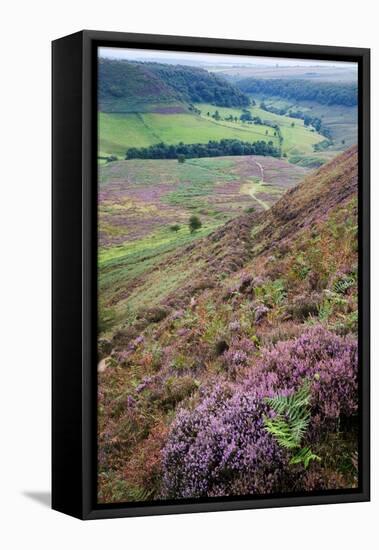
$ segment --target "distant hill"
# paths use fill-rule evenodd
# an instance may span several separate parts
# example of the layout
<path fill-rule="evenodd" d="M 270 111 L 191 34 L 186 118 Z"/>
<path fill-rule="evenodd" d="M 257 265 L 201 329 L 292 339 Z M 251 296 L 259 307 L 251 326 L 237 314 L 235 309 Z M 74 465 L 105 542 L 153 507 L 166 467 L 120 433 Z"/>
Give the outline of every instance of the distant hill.
<path fill-rule="evenodd" d="M 228 82 L 223 76 L 219 76 L 202 68 L 179 65 L 174 66 L 172 65 L 153 63 L 146 63 L 145 67 L 158 76 L 168 85 L 178 92 L 182 98 L 186 101 L 194 103 L 210 103 L 217 106 L 224 107 L 245 107 L 249 105 L 249 98 L 236 87 Z"/>
<path fill-rule="evenodd" d="M 352 82 L 321 82 L 306 80 L 268 79 L 244 78 L 235 83 L 243 92 L 252 94 L 272 96 L 299 101 L 315 101 L 321 104 L 328 105 L 338 105 L 353 106 L 357 105 L 358 97 L 358 93 L 357 84 Z"/>
<path fill-rule="evenodd" d="M 155 63 L 138 63 L 121 60 L 99 59 L 99 107 L 102 112 L 126 113 L 143 112 L 177 113 L 189 111 L 189 103 L 206 102 L 217 106 L 236 107 L 241 107 L 249 105 L 249 99 L 244 93 L 221 77 L 202 69 L 177 65 L 173 66 Z"/>
<path fill-rule="evenodd" d="M 350 82 L 357 81 L 357 64 L 340 64 L 338 65 L 301 65 L 295 66 L 291 65 L 285 66 L 280 65 L 264 66 L 252 65 L 254 66 L 235 66 L 218 69 L 218 74 L 221 74 L 229 80 L 234 81 L 249 77 L 260 79 L 277 79 L 306 80 L 330 82 Z M 208 70 L 213 70 L 210 66 Z"/>

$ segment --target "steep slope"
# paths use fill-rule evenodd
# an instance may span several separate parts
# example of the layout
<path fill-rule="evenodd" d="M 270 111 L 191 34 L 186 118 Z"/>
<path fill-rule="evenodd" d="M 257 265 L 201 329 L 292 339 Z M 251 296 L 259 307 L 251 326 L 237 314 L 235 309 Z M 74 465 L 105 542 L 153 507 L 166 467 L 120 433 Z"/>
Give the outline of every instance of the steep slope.
<path fill-rule="evenodd" d="M 123 113 L 146 112 L 162 109 L 169 107 L 178 113 L 188 111 L 178 93 L 155 74 L 142 64 L 129 63 L 124 61 L 100 59 L 98 67 L 99 97 L 99 108 L 101 112 L 116 113 Z"/>
<path fill-rule="evenodd" d="M 113 306 L 123 307 L 133 295 L 133 300 L 141 300 L 141 295 L 146 295 L 147 299 L 157 305 L 155 296 L 164 295 L 161 306 L 170 308 L 183 307 L 203 289 L 214 288 L 216 293 L 227 284 L 230 275 L 248 266 L 248 262 L 253 260 L 254 270 L 261 272 L 260 264 L 266 262 L 269 256 L 271 264 L 276 263 L 276 270 L 283 261 L 283 251 L 292 246 L 294 241 L 311 232 L 314 225 L 322 223 L 335 211 L 343 211 L 345 204 L 355 198 L 357 183 L 357 148 L 352 148 L 304 179 L 302 183 L 288 191 L 270 210 L 260 213 L 247 214 L 227 223 L 209 236 L 199 240 L 167 256 L 149 271 L 120 288 L 113 301 Z M 166 286 L 165 291 L 161 293 L 159 285 L 162 280 Z M 148 311 L 148 302 L 142 304 Z M 145 293 L 146 288 L 152 288 L 151 292 Z"/>
<path fill-rule="evenodd" d="M 245 94 L 222 78 L 203 69 L 177 65 L 167 65 L 155 63 L 145 63 L 129 62 L 122 60 L 100 59 L 98 68 L 99 74 L 99 107 L 101 112 L 116 113 L 141 113 L 148 112 L 173 113 L 188 112 L 188 104 L 196 102 L 208 102 L 214 105 L 243 107 L 249 105 L 249 99 Z"/>
<path fill-rule="evenodd" d="M 354 413 L 356 406 L 357 259 L 357 148 L 353 147 L 320 169 L 306 177 L 302 183 L 289 191 L 268 211 L 235 219 L 205 238 L 167 257 L 155 268 L 156 281 L 171 281 L 172 289 L 156 307 L 144 309 L 108 339 L 99 341 L 100 366 L 99 379 L 99 497 L 101 501 L 146 500 L 168 496 L 214 496 L 252 491 L 251 479 L 257 493 L 280 487 L 286 490 L 296 487 L 302 490 L 346 488 L 357 486 L 356 438 L 354 428 Z M 230 470 L 230 453 L 226 456 L 224 476 L 209 484 L 196 462 L 186 463 L 186 456 L 179 457 L 178 450 L 191 448 L 188 460 L 206 459 L 201 446 L 202 430 L 206 430 L 207 449 L 219 449 L 220 436 L 240 447 L 241 457 L 248 451 L 238 439 L 239 419 L 246 416 L 247 426 L 257 410 L 249 408 L 245 395 L 255 395 L 255 384 L 268 389 L 281 378 L 282 390 L 299 387 L 306 368 L 311 372 L 313 397 L 318 403 L 311 416 L 317 438 L 311 439 L 312 450 L 322 457 L 309 468 L 289 468 L 288 459 L 280 454 L 279 471 L 288 472 L 267 490 L 267 471 L 248 470 L 255 461 L 241 466 L 241 473 Z M 205 419 L 210 415 L 221 414 L 217 424 L 222 432 L 213 439 L 212 421 L 208 426 Z M 263 438 L 269 446 L 262 448 L 263 455 L 280 452 Z M 316 432 L 323 414 L 326 419 L 321 432 Z M 319 389 L 320 371 L 323 377 L 323 395 Z M 274 370 L 266 376 L 267 364 Z M 222 425 L 226 413 L 230 422 Z M 181 482 L 189 478 L 191 486 Z M 214 466 L 206 475 L 213 475 Z"/>
<path fill-rule="evenodd" d="M 159 76 L 162 80 L 177 91 L 184 100 L 194 103 L 208 102 L 214 105 L 226 107 L 244 107 L 248 106 L 250 102 L 248 97 L 236 87 L 221 76 L 200 68 L 180 65 L 172 65 L 153 63 L 144 64 L 154 73 Z"/>

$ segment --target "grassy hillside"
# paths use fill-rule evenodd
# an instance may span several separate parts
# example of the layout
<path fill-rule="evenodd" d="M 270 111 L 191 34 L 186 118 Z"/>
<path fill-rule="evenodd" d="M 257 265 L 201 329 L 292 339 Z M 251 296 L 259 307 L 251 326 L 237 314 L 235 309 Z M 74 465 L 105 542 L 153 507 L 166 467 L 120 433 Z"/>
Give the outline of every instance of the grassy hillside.
<path fill-rule="evenodd" d="M 166 114 L 156 113 L 121 114 L 117 113 L 99 113 L 99 156 L 115 155 L 123 159 L 127 149 L 131 147 L 145 147 L 162 142 L 169 144 L 186 143 L 206 143 L 210 140 L 233 139 L 250 142 L 262 140 L 267 142 L 272 141 L 275 146 L 279 146 L 279 139 L 272 127 L 266 125 L 244 124 L 240 122 L 229 122 L 224 119 L 230 115 L 238 117 L 242 114 L 242 110 L 234 108 L 218 108 L 209 104 L 196 104 L 201 111 L 200 115 L 189 113 Z M 264 111 L 255 105 L 248 108 L 254 116 L 259 116 L 263 121 L 267 120 L 280 126 L 283 138 L 282 150 L 290 157 L 301 155 L 314 155 L 313 146 L 324 139 L 321 135 L 304 126 L 302 121 Z M 220 112 L 221 120 L 214 120 L 211 116 L 207 116 L 207 111 L 212 115 L 216 109 Z"/>
<path fill-rule="evenodd" d="M 316 156 L 324 156 L 327 158 L 335 155 L 335 151 L 342 151 L 357 143 L 358 139 L 358 112 L 356 107 L 343 105 L 323 105 L 314 101 L 305 101 L 299 102 L 272 96 L 268 97 L 255 95 L 251 97 L 259 104 L 263 99 L 268 108 L 280 109 L 284 109 L 288 112 L 292 112 L 300 111 L 312 117 L 318 117 L 322 121 L 322 125 L 329 130 L 333 143 L 331 143 L 327 150 Z M 294 119 L 290 117 L 277 115 L 261 110 L 256 107 L 254 112 L 267 119 L 275 120 L 282 125 L 288 127 Z M 302 126 L 302 121 L 295 119 L 298 125 Z"/>
<path fill-rule="evenodd" d="M 105 339 L 99 340 L 99 500 L 109 502 L 224 495 L 350 488 L 357 485 L 357 440 L 355 428 L 357 404 L 356 367 L 357 294 L 357 151 L 354 147 L 305 178 L 303 182 L 291 189 L 269 209 L 239 216 L 201 238 L 165 254 L 127 287 L 115 279 L 110 314 L 121 304 L 130 309 L 130 315 L 116 328 L 110 319 Z M 265 417 L 277 398 L 297 393 L 307 396 L 305 414 L 309 416 L 298 443 L 310 462 L 304 462 L 298 452 L 285 450 L 267 428 Z M 121 174 L 103 180 L 104 191 L 112 184 L 116 193 Z M 226 158 L 223 170 L 234 170 Z M 142 308 L 133 312 L 134 302 L 142 304 Z M 103 197 L 107 209 L 111 199 Z M 275 399 L 269 406 L 266 397 Z"/>
<path fill-rule="evenodd" d="M 313 146 L 324 138 L 319 133 L 310 131 L 311 129 L 304 127 L 303 121 L 284 116 L 279 115 L 262 110 L 256 105 L 252 105 L 247 109 L 255 116 L 260 117 L 263 122 L 266 120 L 279 125 L 282 133 L 283 139 L 282 149 L 290 158 L 295 155 L 311 155 L 314 153 Z M 231 115 L 235 117 L 239 118 L 242 113 L 242 109 L 230 108 L 217 108 L 221 117 L 225 118 Z M 197 106 L 201 111 L 201 115 L 205 118 L 209 118 L 207 115 L 208 111 L 212 115 L 215 111 L 215 107 L 209 104 L 198 104 Z M 252 127 L 249 125 L 239 122 L 234 124 L 241 130 L 249 132 Z M 261 129 L 264 136 L 268 128 L 266 126 L 252 125 L 255 132 Z M 275 130 L 271 127 L 268 131 L 268 136 L 276 143 L 274 134 Z"/>
<path fill-rule="evenodd" d="M 98 92 L 99 109 L 103 112 L 130 113 L 149 111 L 155 109 L 176 108 L 179 110 L 186 110 L 185 106 L 176 92 L 156 75 L 141 64 L 134 64 L 123 61 L 104 59 L 100 59 L 98 66 L 98 76 L 99 88 Z"/>
<path fill-rule="evenodd" d="M 217 106 L 221 106 L 232 107 L 232 106 L 243 107 L 247 106 L 249 102 L 248 96 L 237 87 L 228 82 L 222 75 L 217 75 L 202 68 L 180 65 L 174 65 L 155 63 L 144 63 L 144 67 L 146 67 L 163 81 L 177 92 L 184 101 L 195 103 L 203 101 L 207 101 Z"/>
<path fill-rule="evenodd" d="M 124 158 L 126 151 L 129 147 L 143 147 L 162 142 L 169 144 L 176 144 L 180 142 L 189 143 L 206 143 L 210 140 L 233 139 L 252 142 L 260 140 L 278 142 L 273 135 L 272 127 L 260 126 L 242 127 L 242 124 L 235 124 L 222 121 L 218 121 L 189 113 L 172 114 L 150 113 L 127 114 L 99 112 L 99 156 L 116 155 L 120 158 Z"/>
<path fill-rule="evenodd" d="M 114 323 L 118 324 L 127 318 L 131 309 L 135 311 L 134 304 L 144 304 L 146 299 L 134 278 L 143 275 L 148 282 L 148 273 L 167 253 L 207 235 L 217 227 L 247 210 L 258 212 L 269 207 L 288 189 L 300 181 L 306 171 L 283 160 L 266 157 L 223 157 L 215 159 L 209 158 L 188 160 L 183 165 L 175 160 L 129 160 L 110 163 L 100 168 L 99 209 L 99 283 L 103 302 L 102 317 L 108 317 L 112 309 Z M 189 230 L 188 221 L 191 214 L 196 214 L 201 219 L 202 227 L 192 235 Z M 158 301 L 165 296 L 166 286 L 154 283 L 154 291 Z M 127 301 L 116 299 L 120 294 L 128 297 Z M 131 292 L 136 293 L 132 301 Z"/>
<path fill-rule="evenodd" d="M 146 63 L 128 62 L 124 60 L 116 60 L 101 58 L 99 62 L 98 69 L 99 93 L 99 109 L 103 112 L 124 113 L 147 112 L 188 112 L 188 104 L 192 102 L 208 101 L 216 105 L 237 106 L 246 106 L 249 102 L 248 98 L 244 93 L 221 77 L 199 68 L 176 65 L 168 65 L 156 63 Z"/>
<path fill-rule="evenodd" d="M 106 59 L 99 61 L 99 157 L 104 159 L 112 154 L 123 159 L 127 149 L 131 147 L 145 147 L 162 142 L 174 145 L 180 143 L 206 143 L 210 140 L 235 139 L 247 142 L 264 141 L 272 141 L 276 148 L 280 145 L 279 136 L 271 124 L 279 124 L 283 139 L 282 151 L 290 157 L 312 155 L 314 146 L 324 138 L 316 132 L 312 132 L 299 121 L 265 112 L 256 107 L 249 107 L 253 115 L 268 121 L 268 124 L 244 124 L 239 119 L 243 108 L 248 106 L 250 98 L 221 78 L 199 68 L 148 63 L 131 63 Z M 217 109 L 220 116 L 216 118 L 211 116 Z M 231 115 L 238 120 L 230 119 Z"/>

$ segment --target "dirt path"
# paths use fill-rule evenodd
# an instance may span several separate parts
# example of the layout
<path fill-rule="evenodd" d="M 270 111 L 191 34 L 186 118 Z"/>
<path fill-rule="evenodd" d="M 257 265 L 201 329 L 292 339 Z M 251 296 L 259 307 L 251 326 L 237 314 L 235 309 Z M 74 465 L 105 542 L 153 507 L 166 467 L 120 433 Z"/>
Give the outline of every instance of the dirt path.
<path fill-rule="evenodd" d="M 261 174 L 261 180 L 263 183 L 264 179 L 264 169 L 261 163 L 258 162 L 254 160 L 252 161 L 259 167 Z"/>
<path fill-rule="evenodd" d="M 265 210 L 269 210 L 270 206 L 269 204 L 255 196 L 255 192 L 257 191 L 257 187 L 259 186 L 261 182 L 260 182 L 256 184 L 254 183 L 250 184 L 250 189 L 249 187 L 248 194 Z"/>
<path fill-rule="evenodd" d="M 268 210 L 270 207 L 270 205 L 264 201 L 258 198 L 255 194 L 260 191 L 262 186 L 264 183 L 264 168 L 262 164 L 252 158 L 251 157 L 251 162 L 255 164 L 259 168 L 260 172 L 260 179 L 258 182 L 254 182 L 245 183 L 241 188 L 242 193 L 250 195 L 252 199 L 258 203 L 264 210 Z"/>

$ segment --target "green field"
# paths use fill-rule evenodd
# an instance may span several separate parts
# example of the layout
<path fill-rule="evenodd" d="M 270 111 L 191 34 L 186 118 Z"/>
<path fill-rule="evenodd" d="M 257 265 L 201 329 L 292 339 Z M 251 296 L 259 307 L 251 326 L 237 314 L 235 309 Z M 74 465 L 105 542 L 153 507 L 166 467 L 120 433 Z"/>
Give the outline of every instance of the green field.
<path fill-rule="evenodd" d="M 113 154 L 123 158 L 127 149 L 131 147 L 146 147 L 155 143 L 164 142 L 168 144 L 176 144 L 180 142 L 189 143 L 206 143 L 210 140 L 237 139 L 244 141 L 254 142 L 259 140 L 276 142 L 273 129 L 265 126 L 245 125 L 213 120 L 213 118 L 183 113 L 177 114 L 142 113 L 134 114 L 109 113 L 99 113 L 99 157 Z"/>
<path fill-rule="evenodd" d="M 333 140 L 333 144 L 328 147 L 328 151 L 343 151 L 348 147 L 357 143 L 358 112 L 356 107 L 341 105 L 325 105 L 312 101 L 293 102 L 288 99 L 284 99 L 275 97 L 270 98 L 260 98 L 254 97 L 258 105 L 262 99 L 263 99 L 268 107 L 283 108 L 294 111 L 300 111 L 321 119 L 324 126 L 330 130 Z M 304 126 L 301 120 L 279 115 L 262 110 L 257 107 L 255 107 L 250 110 L 263 119 L 276 121 L 283 129 L 290 126 L 291 122 L 295 121 L 296 126 Z M 310 130 L 304 127 L 304 130 Z"/>
<path fill-rule="evenodd" d="M 284 139 L 282 149 L 290 158 L 293 155 L 309 155 L 313 153 L 313 145 L 323 140 L 323 136 L 304 126 L 303 121 L 285 116 L 277 115 L 263 110 L 256 106 L 251 106 L 249 109 L 253 116 L 261 117 L 262 121 L 267 120 L 275 123 L 279 125 Z M 208 118 L 207 113 L 213 114 L 217 108 L 221 117 L 226 117 L 230 115 L 239 117 L 242 113 L 242 109 L 215 107 L 209 104 L 198 104 L 197 107 L 201 110 L 202 116 Z M 264 136 L 267 126 L 249 125 L 239 122 L 233 125 L 249 132 L 251 127 L 257 132 L 261 128 Z M 274 132 L 270 127 L 269 132 L 270 139 L 275 140 L 272 136 Z"/>

